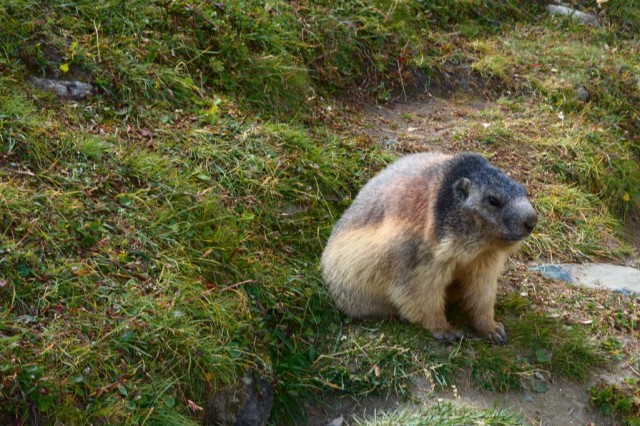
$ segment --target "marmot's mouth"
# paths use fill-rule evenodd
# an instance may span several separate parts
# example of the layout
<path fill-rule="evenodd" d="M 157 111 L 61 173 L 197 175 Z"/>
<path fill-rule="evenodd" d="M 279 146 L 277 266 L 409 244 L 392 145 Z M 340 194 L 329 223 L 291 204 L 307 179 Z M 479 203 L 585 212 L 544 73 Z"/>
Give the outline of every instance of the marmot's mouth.
<path fill-rule="evenodd" d="M 520 242 L 530 235 L 530 233 L 528 233 L 524 235 L 507 235 L 503 237 L 503 241 L 510 243 L 515 243 Z"/>

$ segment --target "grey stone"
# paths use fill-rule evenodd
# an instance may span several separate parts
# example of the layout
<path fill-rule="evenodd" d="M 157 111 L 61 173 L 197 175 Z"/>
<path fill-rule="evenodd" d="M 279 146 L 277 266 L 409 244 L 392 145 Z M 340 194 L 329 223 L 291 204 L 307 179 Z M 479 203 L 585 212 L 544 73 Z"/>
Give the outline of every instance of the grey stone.
<path fill-rule="evenodd" d="M 333 419 L 332 421 L 327 424 L 327 426 L 342 426 L 344 422 L 344 418 L 342 415 L 337 418 Z"/>
<path fill-rule="evenodd" d="M 235 426 L 265 426 L 268 420 L 274 400 L 274 391 L 271 383 L 262 377 L 258 377 L 247 383 L 245 380 L 245 390 L 249 395 L 244 405 L 238 414 L 236 418 Z"/>
<path fill-rule="evenodd" d="M 640 296 L 640 269 L 624 266 L 602 263 L 596 263 L 574 264 L 567 263 L 563 264 L 544 264 L 530 267 L 530 270 L 537 271 L 550 278 L 559 280 L 590 288 L 607 289 L 624 293 Z"/>
<path fill-rule="evenodd" d="M 243 386 L 233 387 L 219 392 L 212 396 L 208 403 L 205 411 L 203 424 L 214 426 L 263 426 L 267 424 L 274 400 L 274 390 L 270 381 L 253 373 L 248 373 L 243 379 Z"/>
<path fill-rule="evenodd" d="M 603 263 L 588 263 L 584 264 L 561 264 L 565 269 L 569 271 L 574 278 L 576 283 L 582 286 L 593 288 L 607 289 L 630 294 L 640 295 L 640 270 L 635 268 Z"/>
<path fill-rule="evenodd" d="M 76 100 L 80 100 L 92 95 L 94 90 L 92 85 L 84 82 L 76 81 L 59 80 L 31 77 L 27 80 L 30 84 L 43 90 L 55 93 L 59 97 Z"/>
<path fill-rule="evenodd" d="M 553 15 L 566 16 L 573 20 L 589 26 L 600 27 L 600 24 L 596 16 L 594 15 L 579 11 L 575 9 L 566 6 L 549 4 L 545 7 L 548 12 Z"/>
<path fill-rule="evenodd" d="M 586 88 L 582 86 L 579 86 L 576 90 L 576 96 L 579 101 L 583 102 L 587 102 L 589 99 L 590 95 Z"/>

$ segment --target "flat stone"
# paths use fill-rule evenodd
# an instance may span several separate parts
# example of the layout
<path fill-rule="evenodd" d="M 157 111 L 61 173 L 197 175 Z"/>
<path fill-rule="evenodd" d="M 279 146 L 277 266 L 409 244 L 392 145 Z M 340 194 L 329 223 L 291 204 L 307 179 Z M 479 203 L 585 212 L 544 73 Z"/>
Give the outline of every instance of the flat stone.
<path fill-rule="evenodd" d="M 93 86 L 87 83 L 76 81 L 59 80 L 31 77 L 27 80 L 30 84 L 43 90 L 55 93 L 59 97 L 77 100 L 83 99 L 92 95 L 94 90 Z"/>
<path fill-rule="evenodd" d="M 564 264 L 543 264 L 532 267 L 529 269 L 537 271 L 550 278 L 572 283 L 588 288 L 607 289 L 624 293 L 640 295 L 640 270 L 632 267 L 622 266 L 604 263 L 594 263 L 576 264 L 566 263 Z"/>
<path fill-rule="evenodd" d="M 593 288 L 603 288 L 618 291 L 625 293 L 634 293 L 640 296 L 640 270 L 635 268 L 603 263 L 587 263 L 585 264 L 562 264 L 572 275 L 575 279 L 576 283 L 583 286 Z"/>

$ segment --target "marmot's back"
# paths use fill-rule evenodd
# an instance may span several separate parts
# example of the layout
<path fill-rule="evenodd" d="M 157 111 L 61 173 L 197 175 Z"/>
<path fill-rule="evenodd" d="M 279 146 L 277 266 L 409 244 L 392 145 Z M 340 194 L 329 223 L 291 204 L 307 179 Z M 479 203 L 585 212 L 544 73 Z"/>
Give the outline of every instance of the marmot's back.
<path fill-rule="evenodd" d="M 419 322 L 437 334 L 450 327 L 444 318 L 445 295 L 452 283 L 472 281 L 475 274 L 485 281 L 492 301 L 495 296 L 495 281 L 507 254 L 518 246 L 518 242 L 530 234 L 537 221 L 536 213 L 528 200 L 526 190 L 478 154 L 467 153 L 454 156 L 437 153 L 408 155 L 386 168 L 363 187 L 351 206 L 338 222 L 326 246 L 321 262 L 323 278 L 339 308 L 344 312 L 357 317 L 399 314 L 412 322 Z M 496 331 L 489 326 L 477 325 L 486 336 Z M 493 306 L 491 302 L 491 320 L 485 323 L 493 324 Z M 443 332 L 443 337 L 452 337 Z"/>
<path fill-rule="evenodd" d="M 333 234 L 349 229 L 372 225 L 392 216 L 405 217 L 409 219 L 418 217 L 408 215 L 409 204 L 417 202 L 422 204 L 429 199 L 436 200 L 434 191 L 442 177 L 444 165 L 453 156 L 435 152 L 437 153 L 420 153 L 403 157 L 382 170 L 362 188 L 351 206 L 347 209 L 334 228 Z M 417 194 L 420 188 L 432 194 Z M 420 216 L 425 216 L 427 211 L 416 212 Z"/>

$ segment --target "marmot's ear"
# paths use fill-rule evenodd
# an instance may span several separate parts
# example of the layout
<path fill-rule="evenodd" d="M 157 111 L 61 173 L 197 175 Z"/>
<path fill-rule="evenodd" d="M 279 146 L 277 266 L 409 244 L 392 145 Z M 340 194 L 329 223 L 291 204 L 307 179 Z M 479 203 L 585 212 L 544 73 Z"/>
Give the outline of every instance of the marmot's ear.
<path fill-rule="evenodd" d="M 458 194 L 464 199 L 468 198 L 469 193 L 470 181 L 468 178 L 460 178 L 454 185 L 454 191 Z"/>

